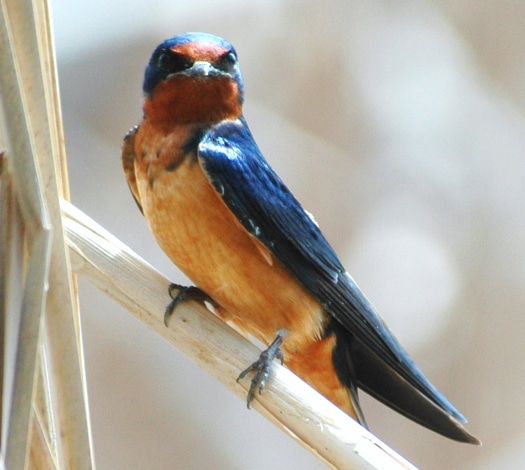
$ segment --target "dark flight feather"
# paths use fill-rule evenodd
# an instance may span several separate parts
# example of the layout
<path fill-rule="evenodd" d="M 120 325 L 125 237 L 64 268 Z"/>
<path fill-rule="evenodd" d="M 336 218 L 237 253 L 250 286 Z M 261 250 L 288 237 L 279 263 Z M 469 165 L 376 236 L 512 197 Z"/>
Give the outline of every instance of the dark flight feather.
<path fill-rule="evenodd" d="M 264 158 L 256 144 L 243 117 L 236 120 L 222 122 L 210 128 L 204 135 L 198 146 L 198 158 L 206 174 L 226 205 L 248 231 L 259 239 L 322 305 L 335 321 L 332 325 L 339 347 L 346 347 L 360 388 L 406 416 L 427 427 L 454 439 L 472 443 L 479 442 L 460 425 L 467 421 L 459 412 L 426 378 L 404 350 L 345 269 L 323 234 Z M 348 385 L 348 377 L 344 377 L 345 368 L 341 363 L 336 369 L 342 382 Z"/>

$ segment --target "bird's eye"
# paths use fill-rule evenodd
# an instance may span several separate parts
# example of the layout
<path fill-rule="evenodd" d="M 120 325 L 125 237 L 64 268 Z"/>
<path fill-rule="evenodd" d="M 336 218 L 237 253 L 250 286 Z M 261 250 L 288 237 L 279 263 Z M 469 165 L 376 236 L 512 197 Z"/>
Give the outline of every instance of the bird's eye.
<path fill-rule="evenodd" d="M 187 69 L 192 66 L 193 62 L 184 55 L 167 50 L 162 50 L 157 57 L 156 64 L 159 68 L 169 73 L 174 73 L 182 71 Z"/>
<path fill-rule="evenodd" d="M 217 68 L 226 72 L 231 72 L 235 66 L 237 62 L 237 58 L 234 52 L 230 51 L 220 57 L 216 64 Z"/>

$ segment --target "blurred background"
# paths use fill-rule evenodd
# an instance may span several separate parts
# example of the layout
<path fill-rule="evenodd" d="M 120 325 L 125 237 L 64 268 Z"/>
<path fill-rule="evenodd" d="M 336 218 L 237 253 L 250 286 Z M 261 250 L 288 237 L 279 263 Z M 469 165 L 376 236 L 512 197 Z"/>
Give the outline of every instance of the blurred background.
<path fill-rule="evenodd" d="M 245 115 L 264 154 L 305 207 L 313 213 L 348 269 L 429 378 L 470 419 L 468 429 L 484 441 L 482 448 L 451 442 L 420 427 L 363 396 L 365 412 L 372 431 L 415 464 L 425 469 L 488 469 L 519 468 L 525 461 L 525 375 L 521 358 L 525 353 L 525 212 L 525 120 L 525 1 L 381 0 L 283 1 L 199 0 L 157 1 L 53 0 L 52 7 L 73 202 L 177 283 L 188 282 L 158 248 L 128 190 L 120 162 L 120 145 L 125 132 L 141 120 L 141 76 L 152 49 L 163 39 L 185 31 L 206 31 L 230 39 L 239 53 L 246 89 Z M 95 451 L 98 469 L 323 469 L 324 465 L 258 415 L 112 301 L 86 283 L 81 283 L 81 310 Z"/>

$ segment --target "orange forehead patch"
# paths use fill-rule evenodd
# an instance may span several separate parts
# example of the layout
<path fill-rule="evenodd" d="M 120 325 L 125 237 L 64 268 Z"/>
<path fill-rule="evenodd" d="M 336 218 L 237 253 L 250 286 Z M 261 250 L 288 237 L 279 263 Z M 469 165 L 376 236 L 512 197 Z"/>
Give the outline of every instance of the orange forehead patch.
<path fill-rule="evenodd" d="M 181 54 L 196 61 L 205 61 L 214 62 L 227 52 L 229 50 L 213 42 L 206 42 L 200 41 L 198 42 L 191 42 L 175 46 L 171 49 L 173 52 Z"/>

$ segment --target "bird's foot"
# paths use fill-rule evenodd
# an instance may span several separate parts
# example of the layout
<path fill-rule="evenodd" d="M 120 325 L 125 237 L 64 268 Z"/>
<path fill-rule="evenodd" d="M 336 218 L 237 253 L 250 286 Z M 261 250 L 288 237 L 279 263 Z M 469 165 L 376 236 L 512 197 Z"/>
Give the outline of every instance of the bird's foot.
<path fill-rule="evenodd" d="M 238 381 L 245 377 L 250 372 L 255 371 L 252 379 L 250 388 L 247 397 L 247 407 L 249 408 L 257 389 L 259 390 L 259 394 L 261 394 L 264 388 L 270 372 L 273 359 L 276 358 L 280 360 L 282 365 L 284 360 L 283 354 L 280 348 L 284 337 L 286 335 L 284 331 L 279 331 L 276 337 L 269 347 L 261 353 L 259 359 L 248 367 L 248 368 L 241 372 L 236 381 Z"/>
<path fill-rule="evenodd" d="M 196 286 L 184 286 L 173 283 L 171 283 L 168 289 L 169 294 L 172 300 L 171 301 L 166 308 L 164 316 L 164 322 L 167 327 L 169 317 L 170 317 L 174 310 L 182 301 L 193 300 L 203 304 L 207 302 L 215 306 L 217 306 L 216 302 L 207 294 Z"/>

